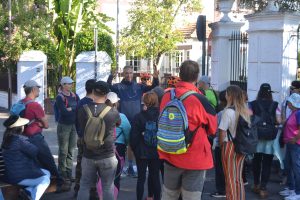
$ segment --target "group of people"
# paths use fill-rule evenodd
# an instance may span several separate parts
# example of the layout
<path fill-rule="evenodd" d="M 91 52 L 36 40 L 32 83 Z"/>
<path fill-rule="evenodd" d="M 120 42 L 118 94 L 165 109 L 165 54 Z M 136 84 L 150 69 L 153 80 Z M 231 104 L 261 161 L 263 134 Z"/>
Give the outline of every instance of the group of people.
<path fill-rule="evenodd" d="M 181 63 L 179 77 L 171 77 L 165 90 L 159 86 L 158 71 L 154 71 L 152 84 L 136 83 L 133 79 L 133 67 L 125 66 L 123 72 L 124 78 L 120 83 L 112 84 L 113 75 L 105 82 L 91 79 L 86 82 L 86 96 L 81 100 L 77 94 L 72 92 L 73 80 L 69 77 L 63 77 L 60 82 L 60 86 L 54 107 L 57 122 L 58 154 L 58 168 L 55 163 L 49 147 L 42 134 L 42 130 L 49 127 L 47 119 L 41 105 L 34 101 L 39 95 L 39 85 L 31 79 L 23 85 L 26 97 L 13 106 L 11 116 L 3 123 L 6 128 L 1 146 L 5 163 L 5 182 L 23 186 L 32 199 L 40 199 L 52 180 L 56 180 L 57 192 L 70 191 L 72 183 L 73 154 L 77 143 L 78 151 L 74 191 L 78 200 L 97 198 L 100 194 L 104 200 L 113 200 L 117 198 L 117 192 L 120 188 L 120 181 L 127 152 L 133 152 L 128 154 L 128 174 L 134 173 L 133 164 L 134 157 L 137 169 L 136 200 L 144 199 L 144 186 L 149 169 L 147 200 L 201 200 L 207 170 L 215 166 L 216 178 L 216 192 L 210 195 L 214 197 L 225 197 L 230 200 L 245 200 L 244 185 L 248 183 L 245 176 L 249 168 L 245 160 L 252 159 L 252 168 L 254 180 L 253 191 L 263 198 L 268 196 L 267 184 L 269 180 L 274 154 L 284 166 L 284 171 L 287 177 L 287 187 L 279 193 L 287 200 L 300 200 L 300 135 L 299 131 L 300 119 L 300 82 L 294 81 L 291 86 L 291 94 L 282 106 L 273 100 L 271 86 L 267 83 L 262 84 L 255 101 L 248 102 L 247 94 L 238 86 L 233 85 L 218 94 L 211 88 L 209 76 L 199 77 L 199 66 L 197 62 L 188 60 Z M 246 155 L 237 151 L 237 137 L 241 132 L 241 122 L 249 126 L 255 126 L 258 138 L 255 146 L 256 150 L 253 155 Z M 280 140 L 286 147 L 286 156 L 281 156 Z"/>

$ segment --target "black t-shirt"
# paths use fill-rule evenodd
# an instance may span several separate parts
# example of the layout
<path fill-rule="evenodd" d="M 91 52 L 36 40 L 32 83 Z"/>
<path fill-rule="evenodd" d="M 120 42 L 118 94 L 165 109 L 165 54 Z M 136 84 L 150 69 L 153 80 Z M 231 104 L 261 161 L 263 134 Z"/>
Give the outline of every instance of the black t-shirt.
<path fill-rule="evenodd" d="M 99 160 L 115 156 L 114 151 L 114 134 L 117 122 L 121 121 L 120 120 L 119 112 L 114 108 L 113 108 L 105 115 L 104 120 L 106 129 L 105 132 L 104 141 L 104 145 L 100 148 L 97 150 L 90 150 L 88 149 L 84 146 L 83 156 L 89 159 L 92 159 Z M 81 130 L 84 130 L 88 119 L 88 116 L 86 112 L 83 107 L 81 107 L 78 112 L 78 119 L 79 125 Z M 107 105 L 103 103 L 90 103 L 88 105 L 91 111 L 94 116 L 98 116 L 103 110 Z"/>

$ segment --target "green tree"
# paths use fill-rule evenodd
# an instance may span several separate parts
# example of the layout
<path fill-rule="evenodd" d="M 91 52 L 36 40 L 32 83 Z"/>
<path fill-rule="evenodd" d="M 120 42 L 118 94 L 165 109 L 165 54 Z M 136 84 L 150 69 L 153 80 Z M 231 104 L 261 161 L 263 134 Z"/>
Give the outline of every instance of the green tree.
<path fill-rule="evenodd" d="M 156 67 L 158 64 L 162 55 L 167 52 L 174 50 L 177 43 L 183 40 L 183 38 L 179 31 L 174 28 L 175 20 L 179 13 L 183 10 L 187 12 L 197 11 L 201 10 L 201 5 L 199 0 L 163 0 L 165 1 L 157 0 L 135 0 L 129 13 L 129 26 L 122 30 L 121 35 L 121 53 L 125 54 L 138 56 L 144 58 L 150 59 Z"/>
<path fill-rule="evenodd" d="M 280 11 L 300 11 L 300 0 L 276 0 L 275 3 L 278 7 Z M 268 4 L 268 0 L 240 0 L 240 6 L 242 7 L 251 9 L 255 11 L 262 11 Z"/>
<path fill-rule="evenodd" d="M 74 61 L 76 50 L 76 43 L 75 43 L 77 36 L 80 32 L 91 31 L 96 26 L 101 30 L 111 32 L 109 28 L 104 24 L 112 19 L 101 13 L 97 13 L 96 10 L 97 0 L 54 0 L 54 8 L 52 12 L 54 17 L 53 28 L 53 36 L 57 41 L 58 45 L 57 49 L 60 63 L 62 66 L 62 71 L 63 75 L 68 75 L 75 76 Z"/>
<path fill-rule="evenodd" d="M 76 40 L 75 39 L 76 49 L 76 56 L 82 52 L 85 51 L 93 51 L 95 50 L 94 43 L 94 33 L 91 31 L 87 32 L 82 32 L 78 34 Z M 108 54 L 111 58 L 113 62 L 112 66 L 115 66 L 116 62 L 115 53 L 115 47 L 113 43 L 113 40 L 110 34 L 106 32 L 98 32 L 98 51 L 104 51 L 108 53 Z"/>

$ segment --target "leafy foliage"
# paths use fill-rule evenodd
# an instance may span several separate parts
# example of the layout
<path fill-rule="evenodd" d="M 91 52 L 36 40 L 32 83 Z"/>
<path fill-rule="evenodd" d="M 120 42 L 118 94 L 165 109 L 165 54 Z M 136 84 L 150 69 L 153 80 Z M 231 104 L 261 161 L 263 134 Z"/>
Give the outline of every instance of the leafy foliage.
<path fill-rule="evenodd" d="M 76 47 L 76 55 L 77 55 L 84 51 L 91 51 L 95 50 L 94 47 L 94 33 L 91 31 L 87 32 L 82 32 L 78 34 L 75 41 Z M 115 55 L 115 46 L 113 45 L 113 41 L 111 35 L 106 32 L 99 32 L 98 35 L 98 51 L 104 51 L 108 53 L 108 54 L 112 59 L 113 60 L 113 64 L 111 65 L 115 66 L 116 62 Z"/>
<path fill-rule="evenodd" d="M 300 11 L 300 0 L 276 0 L 275 2 L 277 6 L 278 6 L 280 11 Z M 268 4 L 268 0 L 241 0 L 240 2 L 240 6 L 245 8 L 249 8 L 254 10 L 257 11 L 262 11 Z"/>
<path fill-rule="evenodd" d="M 177 43 L 183 40 L 183 38 L 179 31 L 175 29 L 174 25 L 176 17 L 181 11 L 190 12 L 202 9 L 199 0 L 167 0 L 163 1 L 159 0 L 135 0 L 129 13 L 129 21 L 130 25 L 125 28 L 121 33 L 121 53 L 131 55 L 139 56 L 139 57 L 151 59 L 156 66 L 159 62 L 161 57 L 165 52 L 169 52 L 175 48 Z"/>

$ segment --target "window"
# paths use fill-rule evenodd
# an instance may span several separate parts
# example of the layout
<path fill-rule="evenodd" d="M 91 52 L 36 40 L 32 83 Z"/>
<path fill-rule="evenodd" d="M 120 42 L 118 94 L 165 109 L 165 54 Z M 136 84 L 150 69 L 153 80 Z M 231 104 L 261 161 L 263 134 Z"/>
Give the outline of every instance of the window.
<path fill-rule="evenodd" d="M 186 51 L 186 60 L 190 60 L 190 51 Z"/>
<path fill-rule="evenodd" d="M 141 64 L 141 60 L 140 57 L 134 56 L 126 56 L 126 66 L 132 66 L 135 72 L 136 71 L 140 71 Z"/>

